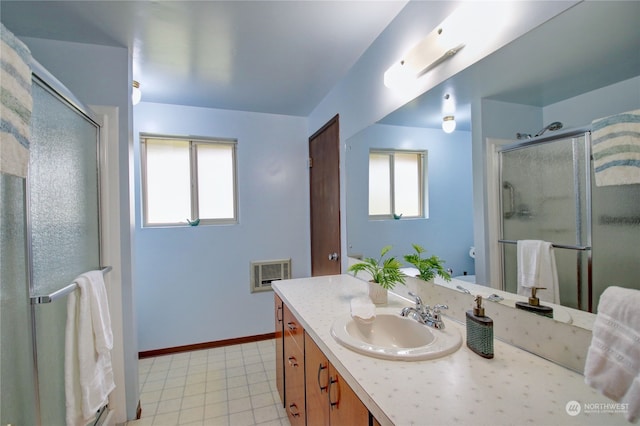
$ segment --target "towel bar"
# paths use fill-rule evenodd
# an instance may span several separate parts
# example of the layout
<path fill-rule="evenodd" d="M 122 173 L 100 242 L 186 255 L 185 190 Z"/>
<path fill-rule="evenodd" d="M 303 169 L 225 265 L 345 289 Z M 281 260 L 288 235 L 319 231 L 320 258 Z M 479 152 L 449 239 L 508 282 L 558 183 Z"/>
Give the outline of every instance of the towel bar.
<path fill-rule="evenodd" d="M 50 303 L 55 300 L 62 297 L 66 296 L 77 288 L 77 284 L 74 282 L 61 289 L 47 295 L 33 296 L 30 299 L 32 304 L 39 304 Z M 101 268 L 103 275 L 111 271 L 112 267 L 110 266 L 106 266 Z"/>
<path fill-rule="evenodd" d="M 565 245 L 552 243 L 552 247 L 556 248 L 565 249 L 577 250 L 582 251 L 591 250 L 591 246 L 585 246 Z M 507 240 L 499 239 L 498 242 L 500 243 L 513 244 L 517 244 L 517 240 Z"/>

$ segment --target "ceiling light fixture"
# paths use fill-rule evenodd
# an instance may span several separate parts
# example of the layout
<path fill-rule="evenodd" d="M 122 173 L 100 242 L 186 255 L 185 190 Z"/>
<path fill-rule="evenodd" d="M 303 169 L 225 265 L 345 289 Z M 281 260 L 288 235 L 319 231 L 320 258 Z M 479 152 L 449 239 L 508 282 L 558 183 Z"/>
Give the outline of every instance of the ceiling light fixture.
<path fill-rule="evenodd" d="M 132 86 L 133 86 L 132 93 L 132 105 L 136 105 L 140 102 L 142 94 L 140 89 L 140 85 L 138 81 L 134 80 L 133 79 Z"/>
<path fill-rule="evenodd" d="M 384 79 L 385 85 L 390 88 L 397 88 L 407 84 L 408 82 L 419 78 L 453 56 L 466 45 L 458 41 L 454 41 L 454 37 L 444 37 L 445 29 L 440 26 L 434 30 L 408 52 L 404 56 L 401 60 L 393 65 L 385 72 Z"/>
<path fill-rule="evenodd" d="M 442 128 L 445 133 L 451 133 L 455 130 L 456 126 L 456 124 L 455 119 L 453 115 L 451 115 L 443 117 Z"/>

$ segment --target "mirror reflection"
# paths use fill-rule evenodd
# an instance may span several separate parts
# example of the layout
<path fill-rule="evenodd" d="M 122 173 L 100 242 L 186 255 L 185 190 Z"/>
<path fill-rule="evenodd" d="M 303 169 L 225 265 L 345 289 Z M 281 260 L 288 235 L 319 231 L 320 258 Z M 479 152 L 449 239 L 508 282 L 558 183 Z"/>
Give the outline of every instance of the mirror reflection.
<path fill-rule="evenodd" d="M 512 294 L 511 303 L 523 289 L 517 287 L 516 241 L 527 239 L 552 242 L 557 260 L 559 304 L 572 309 L 595 312 L 600 294 L 610 285 L 639 288 L 640 256 L 636 245 L 640 238 L 640 184 L 597 186 L 589 155 L 591 121 L 640 108 L 640 29 L 635 18 L 640 12 L 639 2 L 582 2 L 461 72 L 349 139 L 346 144 L 347 243 L 349 257 L 375 256 L 383 245 L 393 245 L 393 255 L 409 254 L 412 242 L 422 245 L 430 255 L 440 256 L 458 279 L 449 284 L 453 288 L 473 282 Z M 371 150 L 425 151 L 425 210 L 422 218 L 378 218 L 369 216 L 369 154 Z M 456 130 L 448 134 L 441 129 L 444 116 L 455 115 Z"/>

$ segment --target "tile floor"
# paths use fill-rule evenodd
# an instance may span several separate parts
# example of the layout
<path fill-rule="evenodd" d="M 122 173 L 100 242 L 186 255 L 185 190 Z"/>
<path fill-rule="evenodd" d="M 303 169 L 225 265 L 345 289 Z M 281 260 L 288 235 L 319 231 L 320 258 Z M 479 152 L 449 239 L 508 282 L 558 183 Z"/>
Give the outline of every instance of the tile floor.
<path fill-rule="evenodd" d="M 143 359 L 139 361 L 142 415 L 141 419 L 128 422 L 127 426 L 168 426 L 173 425 L 224 426 L 274 425 L 290 426 L 275 385 L 275 340 L 262 341 Z"/>

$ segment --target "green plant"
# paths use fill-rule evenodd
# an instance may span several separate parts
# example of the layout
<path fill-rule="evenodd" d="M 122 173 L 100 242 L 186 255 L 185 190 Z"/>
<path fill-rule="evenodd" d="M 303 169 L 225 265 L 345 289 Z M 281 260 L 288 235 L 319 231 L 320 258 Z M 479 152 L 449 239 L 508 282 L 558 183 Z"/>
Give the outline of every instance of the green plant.
<path fill-rule="evenodd" d="M 451 281 L 451 276 L 444 268 L 444 261 L 436 256 L 435 255 L 423 259 L 422 254 L 427 252 L 424 248 L 417 244 L 412 244 L 412 245 L 416 253 L 405 255 L 404 258 L 407 262 L 415 266 L 419 271 L 419 276 L 422 280 L 429 281 L 433 279 L 437 275 L 439 275 L 447 281 Z"/>
<path fill-rule="evenodd" d="M 357 276 L 358 272 L 367 271 L 372 277 L 372 281 L 379 284 L 382 287 L 388 290 L 393 289 L 397 283 L 405 284 L 405 275 L 400 271 L 401 263 L 393 256 L 384 259 L 385 255 L 391 250 L 392 246 L 384 246 L 381 251 L 378 259 L 368 257 L 361 262 L 352 265 L 347 271 L 354 272 L 354 276 Z"/>

